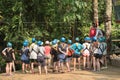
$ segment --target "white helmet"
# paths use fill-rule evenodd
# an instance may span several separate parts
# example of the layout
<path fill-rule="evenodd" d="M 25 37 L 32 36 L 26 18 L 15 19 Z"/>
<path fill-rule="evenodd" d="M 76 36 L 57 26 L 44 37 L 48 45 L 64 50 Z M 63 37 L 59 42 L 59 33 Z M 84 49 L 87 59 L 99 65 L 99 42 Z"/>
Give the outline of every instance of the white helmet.
<path fill-rule="evenodd" d="M 50 44 L 50 42 L 49 41 L 45 41 L 45 44 Z"/>

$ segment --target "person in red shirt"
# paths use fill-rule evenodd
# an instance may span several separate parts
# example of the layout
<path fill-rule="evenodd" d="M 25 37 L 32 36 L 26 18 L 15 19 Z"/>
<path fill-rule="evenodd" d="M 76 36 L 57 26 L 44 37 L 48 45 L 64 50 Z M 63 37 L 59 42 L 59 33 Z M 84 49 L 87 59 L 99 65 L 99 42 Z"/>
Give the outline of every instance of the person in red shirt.
<path fill-rule="evenodd" d="M 96 33 L 97 24 L 95 23 L 94 22 L 90 28 L 89 37 L 91 38 L 95 37 Z"/>
<path fill-rule="evenodd" d="M 49 67 L 51 66 L 51 54 L 50 53 L 51 49 L 50 42 L 49 41 L 45 41 L 45 47 L 44 45 L 45 49 L 46 62 Z"/>

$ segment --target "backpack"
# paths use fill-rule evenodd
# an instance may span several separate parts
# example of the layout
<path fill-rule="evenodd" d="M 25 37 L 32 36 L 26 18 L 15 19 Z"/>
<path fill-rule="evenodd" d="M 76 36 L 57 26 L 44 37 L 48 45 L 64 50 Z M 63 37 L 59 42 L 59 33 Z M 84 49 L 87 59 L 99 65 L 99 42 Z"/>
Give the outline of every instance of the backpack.
<path fill-rule="evenodd" d="M 89 35 L 90 37 L 94 37 L 96 34 L 96 30 L 93 26 L 90 30 L 90 34 Z"/>
<path fill-rule="evenodd" d="M 22 59 L 24 61 L 25 59 L 25 61 L 30 59 L 28 58 L 30 57 L 28 57 L 26 52 L 27 52 L 28 49 L 26 49 L 23 53 L 21 57 L 21 61 Z"/>
<path fill-rule="evenodd" d="M 75 51 L 69 48 L 68 49 L 68 55 L 67 53 L 68 57 L 71 57 L 73 54 L 74 52 Z"/>

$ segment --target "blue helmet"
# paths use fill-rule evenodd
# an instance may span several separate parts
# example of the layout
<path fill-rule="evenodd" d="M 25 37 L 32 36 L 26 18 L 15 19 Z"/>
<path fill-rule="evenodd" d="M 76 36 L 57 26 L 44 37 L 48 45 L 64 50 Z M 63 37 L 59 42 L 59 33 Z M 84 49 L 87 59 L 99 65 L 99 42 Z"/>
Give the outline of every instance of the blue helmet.
<path fill-rule="evenodd" d="M 61 37 L 60 41 L 63 42 L 65 42 L 67 40 L 63 37 Z"/>
<path fill-rule="evenodd" d="M 23 46 L 25 47 L 29 45 L 28 44 L 27 42 L 23 42 Z"/>
<path fill-rule="evenodd" d="M 75 40 L 76 41 L 78 42 L 80 40 L 79 37 L 76 37 Z"/>
<path fill-rule="evenodd" d="M 97 37 L 93 37 L 92 39 L 93 41 L 97 41 Z"/>
<path fill-rule="evenodd" d="M 32 38 L 32 39 L 33 44 L 36 40 L 35 38 Z"/>
<path fill-rule="evenodd" d="M 90 41 L 92 39 L 89 37 L 85 37 L 84 41 L 85 40 L 86 41 Z"/>
<path fill-rule="evenodd" d="M 68 44 L 72 44 L 72 40 L 68 40 Z"/>
<path fill-rule="evenodd" d="M 57 39 L 53 39 L 57 42 L 59 42 L 59 40 Z"/>
<path fill-rule="evenodd" d="M 40 46 L 44 43 L 42 41 L 38 41 L 37 44 L 38 45 Z"/>
<path fill-rule="evenodd" d="M 55 45 L 57 42 L 57 40 L 53 40 L 52 43 L 52 45 Z"/>
<path fill-rule="evenodd" d="M 24 42 L 29 43 L 29 41 L 28 40 L 24 40 Z"/>
<path fill-rule="evenodd" d="M 7 47 L 12 47 L 12 43 L 10 42 L 8 42 L 7 45 Z"/>

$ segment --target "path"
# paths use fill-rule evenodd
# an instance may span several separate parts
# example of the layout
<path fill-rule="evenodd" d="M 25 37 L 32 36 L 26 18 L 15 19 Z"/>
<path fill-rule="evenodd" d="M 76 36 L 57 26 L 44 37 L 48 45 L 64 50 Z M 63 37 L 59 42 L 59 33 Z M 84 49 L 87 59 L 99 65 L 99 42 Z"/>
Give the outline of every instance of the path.
<path fill-rule="evenodd" d="M 100 72 L 85 71 L 81 70 L 82 71 L 69 72 L 71 73 L 57 74 L 49 73 L 47 76 L 43 74 L 44 75 L 32 74 L 22 74 L 19 72 L 16 73 L 12 76 L 4 76 L 4 74 L 0 74 L 0 80 L 120 80 L 120 68 L 118 67 L 109 66 L 109 68 L 105 70 L 103 70 Z"/>

